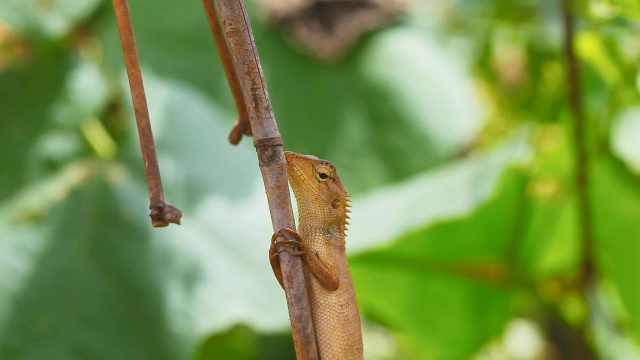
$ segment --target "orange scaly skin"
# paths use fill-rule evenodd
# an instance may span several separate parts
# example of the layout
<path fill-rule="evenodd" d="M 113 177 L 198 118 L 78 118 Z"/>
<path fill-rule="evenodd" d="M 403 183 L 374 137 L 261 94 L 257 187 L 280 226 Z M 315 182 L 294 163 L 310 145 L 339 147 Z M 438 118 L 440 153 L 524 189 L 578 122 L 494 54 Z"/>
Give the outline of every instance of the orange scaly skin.
<path fill-rule="evenodd" d="M 293 254 L 301 255 L 306 265 L 304 269 L 320 360 L 354 360 L 363 359 L 363 350 L 360 319 L 352 281 L 347 262 L 345 250 L 345 233 L 348 216 L 348 195 L 337 174 L 335 168 L 330 162 L 311 156 L 285 152 L 287 163 L 288 178 L 298 203 L 299 215 L 299 233 L 287 229 L 281 230 L 281 234 L 288 233 L 297 239 L 292 241 L 278 241 L 277 244 L 287 246 L 298 245 L 301 250 Z M 270 260 L 278 281 L 282 284 L 282 277 L 279 264 L 276 242 L 280 234 L 274 234 L 270 251 Z"/>

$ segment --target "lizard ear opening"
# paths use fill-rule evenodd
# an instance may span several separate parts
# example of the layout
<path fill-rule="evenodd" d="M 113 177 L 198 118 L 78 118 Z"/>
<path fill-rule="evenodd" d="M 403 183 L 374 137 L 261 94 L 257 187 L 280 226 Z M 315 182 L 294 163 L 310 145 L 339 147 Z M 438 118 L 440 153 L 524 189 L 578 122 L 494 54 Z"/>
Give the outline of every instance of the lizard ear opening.
<path fill-rule="evenodd" d="M 340 207 L 341 203 L 340 199 L 337 198 L 332 201 L 331 205 L 333 209 L 338 209 Z"/>

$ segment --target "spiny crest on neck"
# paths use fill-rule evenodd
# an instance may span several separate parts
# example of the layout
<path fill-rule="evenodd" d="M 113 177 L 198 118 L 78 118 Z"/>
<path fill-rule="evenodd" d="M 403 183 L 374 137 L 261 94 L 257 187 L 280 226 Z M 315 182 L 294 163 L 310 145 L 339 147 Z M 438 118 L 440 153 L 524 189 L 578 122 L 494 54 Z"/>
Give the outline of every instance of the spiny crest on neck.
<path fill-rule="evenodd" d="M 345 210 L 344 221 L 342 225 L 342 235 L 346 237 L 346 230 L 348 230 L 348 225 L 350 225 L 349 219 L 350 220 L 351 219 L 349 215 L 351 211 L 351 200 L 349 195 L 348 192 L 345 196 Z"/>

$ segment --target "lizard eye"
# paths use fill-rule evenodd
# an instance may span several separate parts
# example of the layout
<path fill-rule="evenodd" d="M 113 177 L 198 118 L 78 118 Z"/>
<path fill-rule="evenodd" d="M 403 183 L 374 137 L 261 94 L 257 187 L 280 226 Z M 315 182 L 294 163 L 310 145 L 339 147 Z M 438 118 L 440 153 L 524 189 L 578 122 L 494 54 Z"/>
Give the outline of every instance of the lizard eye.
<path fill-rule="evenodd" d="M 330 176 L 328 172 L 322 171 L 318 171 L 317 173 L 316 171 L 316 176 L 319 181 L 324 182 L 328 181 L 330 178 Z"/>
<path fill-rule="evenodd" d="M 315 166 L 315 174 L 318 180 L 322 182 L 325 182 L 333 178 L 334 176 L 333 177 L 334 172 L 333 172 L 331 167 L 325 163 L 321 163 Z"/>

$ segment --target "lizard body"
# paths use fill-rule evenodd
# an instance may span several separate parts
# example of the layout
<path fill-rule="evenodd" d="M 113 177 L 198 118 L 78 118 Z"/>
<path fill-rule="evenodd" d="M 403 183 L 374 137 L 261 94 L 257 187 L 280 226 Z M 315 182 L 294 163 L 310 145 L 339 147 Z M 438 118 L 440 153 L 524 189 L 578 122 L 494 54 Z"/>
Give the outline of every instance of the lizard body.
<path fill-rule="evenodd" d="M 270 251 L 270 260 L 276 276 L 282 285 L 282 277 L 277 256 L 276 244 L 297 245 L 302 249 L 294 253 L 302 256 L 305 265 L 304 269 L 319 355 L 320 360 L 354 360 L 363 359 L 363 350 L 360 319 L 352 281 L 347 262 L 345 249 L 345 233 L 348 217 L 348 195 L 337 174 L 334 166 L 329 162 L 310 156 L 285 151 L 288 179 L 298 203 L 299 217 L 298 233 L 286 228 L 280 232 L 293 235 L 295 241 L 275 241 L 281 234 L 274 234 Z"/>

